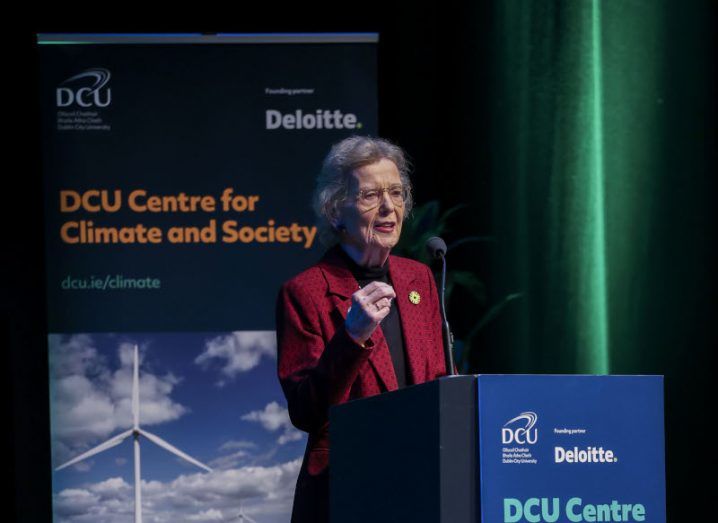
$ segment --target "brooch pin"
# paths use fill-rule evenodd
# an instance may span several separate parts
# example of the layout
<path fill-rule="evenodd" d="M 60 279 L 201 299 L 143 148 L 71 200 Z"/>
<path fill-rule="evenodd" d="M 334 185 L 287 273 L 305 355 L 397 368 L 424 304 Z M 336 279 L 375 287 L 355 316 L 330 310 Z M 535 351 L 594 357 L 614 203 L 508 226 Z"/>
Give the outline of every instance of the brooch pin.
<path fill-rule="evenodd" d="M 420 303 L 421 298 L 420 294 L 416 291 L 411 291 L 409 294 L 409 299 L 411 303 L 416 305 Z"/>

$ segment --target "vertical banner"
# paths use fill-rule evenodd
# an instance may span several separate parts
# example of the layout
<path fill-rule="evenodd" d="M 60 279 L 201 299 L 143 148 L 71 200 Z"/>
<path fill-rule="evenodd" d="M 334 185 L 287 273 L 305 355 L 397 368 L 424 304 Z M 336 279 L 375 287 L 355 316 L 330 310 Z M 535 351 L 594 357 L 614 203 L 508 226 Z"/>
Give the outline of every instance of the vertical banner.
<path fill-rule="evenodd" d="M 292 427 L 276 376 L 275 299 L 280 284 L 321 257 L 310 201 L 316 175 L 331 144 L 353 134 L 377 134 L 376 34 L 262 35 L 56 35 L 40 35 L 43 176 L 45 191 L 54 522 L 254 521 L 264 523 L 289 521 L 294 487 L 305 443 L 305 435 Z"/>

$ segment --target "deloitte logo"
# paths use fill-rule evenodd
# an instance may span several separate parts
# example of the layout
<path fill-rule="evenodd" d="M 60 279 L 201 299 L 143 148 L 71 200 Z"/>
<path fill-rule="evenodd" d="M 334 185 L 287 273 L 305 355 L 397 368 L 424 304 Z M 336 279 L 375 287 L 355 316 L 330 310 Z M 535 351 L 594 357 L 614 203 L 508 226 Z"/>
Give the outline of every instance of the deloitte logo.
<path fill-rule="evenodd" d="M 100 68 L 95 69 L 90 69 L 69 78 L 62 82 L 56 90 L 56 107 L 68 107 L 74 104 L 83 108 L 98 107 L 106 107 L 110 105 L 111 101 L 111 90 L 109 87 L 105 88 L 109 81 L 111 76 L 110 71 Z M 92 81 L 91 85 L 87 85 L 89 80 Z"/>
<path fill-rule="evenodd" d="M 558 446 L 554 448 L 554 459 L 555 463 L 613 463 L 618 462 L 618 458 L 615 454 L 613 450 L 606 450 L 602 447 L 596 447 L 590 446 L 583 449 L 576 447 L 572 449 L 568 449 Z"/>
<path fill-rule="evenodd" d="M 535 444 L 537 441 L 537 429 L 533 428 L 537 421 L 537 414 L 533 412 L 522 412 L 521 414 L 505 423 L 504 428 L 502 428 L 502 444 L 509 444 L 514 443 L 521 444 Z M 521 421 L 525 421 L 525 426 L 519 426 L 515 428 L 509 426 Z"/>
<path fill-rule="evenodd" d="M 314 112 L 304 113 L 300 108 L 293 112 L 283 114 L 277 110 L 266 110 L 265 125 L 265 129 L 270 130 L 280 129 L 291 130 L 307 129 L 311 130 L 318 129 L 362 129 L 362 123 L 357 121 L 357 116 L 352 113 L 343 113 L 339 110 L 328 110 L 318 109 Z"/>

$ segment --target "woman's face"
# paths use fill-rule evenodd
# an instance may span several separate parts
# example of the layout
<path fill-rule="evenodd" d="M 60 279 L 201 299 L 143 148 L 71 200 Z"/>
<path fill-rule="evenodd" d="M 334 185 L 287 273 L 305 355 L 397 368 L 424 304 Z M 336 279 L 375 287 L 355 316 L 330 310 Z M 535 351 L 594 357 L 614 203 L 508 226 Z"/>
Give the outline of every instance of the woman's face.
<path fill-rule="evenodd" d="M 402 184 L 399 171 L 392 160 L 382 159 L 380 161 L 361 167 L 352 172 L 349 189 L 349 196 L 345 204 L 341 209 L 336 225 L 342 225 L 346 228 L 341 240 L 363 254 L 362 258 L 372 260 L 375 254 L 385 254 L 398 243 L 400 237 L 405 205 L 396 203 L 392 198 L 388 189 L 393 188 L 395 192 Z"/>

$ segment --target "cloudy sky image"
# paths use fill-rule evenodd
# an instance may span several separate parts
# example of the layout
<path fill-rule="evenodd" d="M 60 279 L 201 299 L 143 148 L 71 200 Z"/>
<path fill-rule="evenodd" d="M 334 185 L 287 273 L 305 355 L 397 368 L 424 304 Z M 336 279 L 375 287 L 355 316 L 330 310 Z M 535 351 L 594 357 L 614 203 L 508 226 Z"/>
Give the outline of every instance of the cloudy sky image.
<path fill-rule="evenodd" d="M 282 393 L 276 378 L 276 342 L 273 330 L 229 333 L 148 333 L 49 335 L 52 450 L 54 468 L 132 427 L 131 393 L 134 343 L 139 346 L 140 426 L 213 469 L 210 474 L 141 437 L 143 518 L 145 522 L 216 521 L 236 521 L 240 509 L 259 523 L 289 522 L 294 488 L 306 439 L 304 434 L 292 428 Z M 118 445 L 67 468 L 53 472 L 53 505 L 55 522 L 81 522 L 114 523 L 134 521 L 134 476 L 132 438 Z"/>

